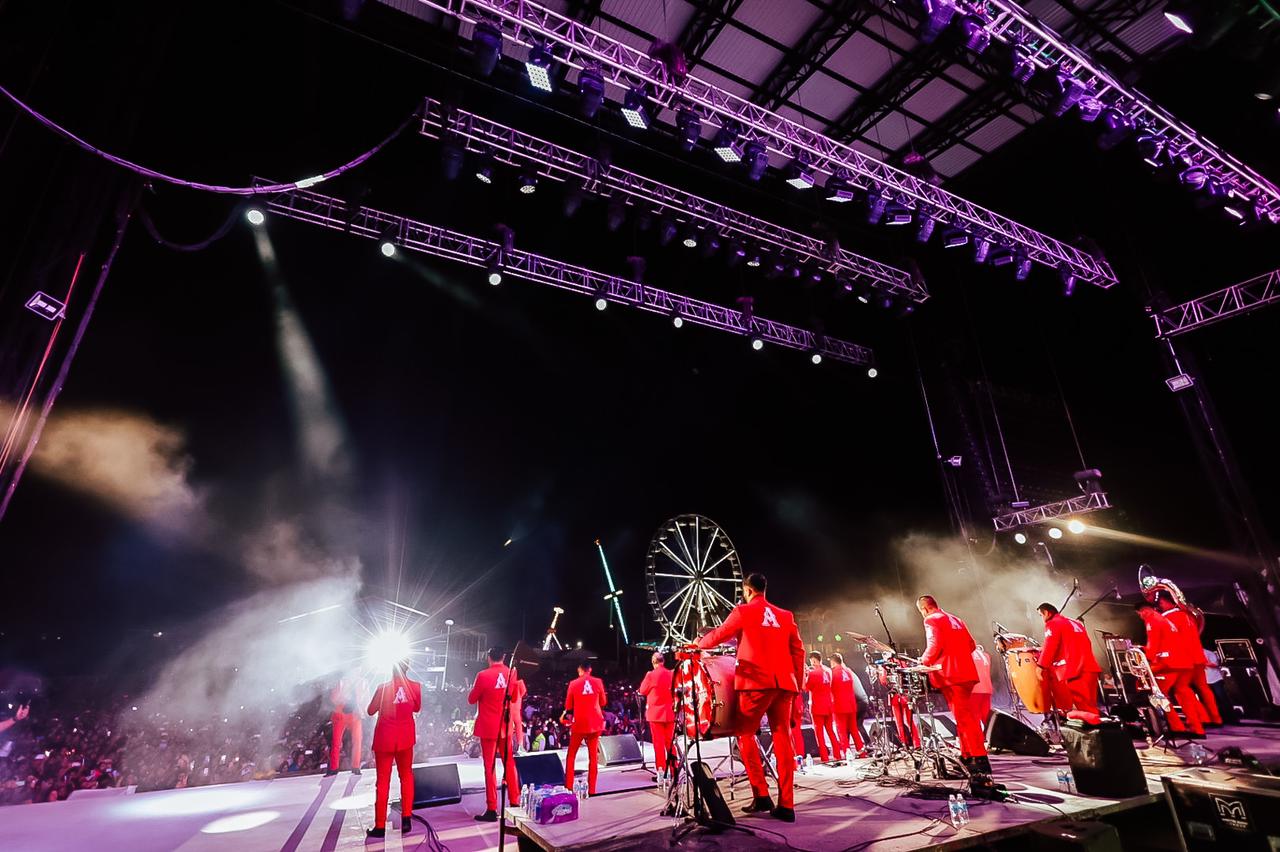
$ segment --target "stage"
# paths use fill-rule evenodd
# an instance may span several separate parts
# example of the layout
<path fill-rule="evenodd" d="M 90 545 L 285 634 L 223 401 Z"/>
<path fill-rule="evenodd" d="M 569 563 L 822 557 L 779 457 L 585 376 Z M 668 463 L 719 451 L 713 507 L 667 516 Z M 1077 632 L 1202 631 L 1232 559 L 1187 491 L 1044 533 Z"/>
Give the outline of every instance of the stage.
<path fill-rule="evenodd" d="M 307 776 L 148 793 L 76 796 L 65 802 L 13 806 L 0 809 L 0 849 L 75 852 L 86 850 L 221 852 L 225 850 L 375 850 L 426 849 L 424 828 L 419 822 L 407 837 L 392 829 L 384 841 L 365 841 L 364 830 L 371 826 L 374 777 L 371 770 L 358 777 L 344 771 L 336 777 Z M 858 780 L 866 760 L 835 768 L 819 766 L 797 777 L 797 823 L 786 824 L 768 817 L 743 817 L 738 823 L 754 831 L 754 837 L 736 831 L 712 837 L 700 832 L 687 843 L 698 848 L 754 848 L 788 843 L 799 850 L 840 850 L 866 843 L 889 852 L 930 846 L 950 849 L 997 842 L 1067 815 L 1075 819 L 1113 815 L 1157 803 L 1162 796 L 1159 775 L 1185 767 L 1180 755 L 1154 750 L 1142 755 L 1151 793 L 1118 801 L 1059 793 L 1055 777 L 1066 758 L 992 757 L 997 779 L 1021 800 L 1009 803 L 970 802 L 971 824 L 958 830 L 946 821 L 946 801 L 911 798 L 906 787 L 886 785 L 882 779 Z M 558 826 L 519 826 L 531 841 L 547 850 L 669 848 L 671 834 L 683 821 L 659 816 L 661 802 L 646 773 L 626 766 L 601 768 L 599 796 L 585 802 L 580 820 Z M 443 843 L 456 852 L 497 848 L 497 824 L 479 824 L 471 818 L 484 809 L 481 768 L 478 759 L 457 759 L 464 792 L 463 803 L 422 810 Z M 1215 750 L 1234 744 L 1254 754 L 1266 765 L 1280 764 L 1280 729 L 1233 727 L 1214 733 L 1205 745 Z M 719 786 L 734 812 L 750 800 L 745 780 L 733 785 L 724 778 Z M 704 757 L 713 763 L 724 754 L 724 740 L 706 744 Z"/>

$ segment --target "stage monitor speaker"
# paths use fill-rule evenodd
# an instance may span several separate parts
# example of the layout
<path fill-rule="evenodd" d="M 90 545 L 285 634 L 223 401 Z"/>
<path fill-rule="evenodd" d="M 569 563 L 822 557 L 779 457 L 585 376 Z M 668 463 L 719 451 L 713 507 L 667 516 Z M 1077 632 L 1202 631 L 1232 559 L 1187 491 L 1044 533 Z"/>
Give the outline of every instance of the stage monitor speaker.
<path fill-rule="evenodd" d="M 1068 722 L 1060 727 L 1062 744 L 1066 751 L 1077 790 L 1082 795 L 1123 798 L 1148 794 L 1148 784 L 1128 730 L 1119 723 L 1105 723 L 1099 726 L 1085 726 L 1075 722 Z"/>
<path fill-rule="evenodd" d="M 413 765 L 412 770 L 414 781 L 414 809 L 461 803 L 462 797 L 459 769 L 456 763 Z"/>
<path fill-rule="evenodd" d="M 803 753 L 814 755 L 815 757 L 819 755 L 818 744 L 813 725 L 802 725 L 801 730 L 805 752 Z M 767 729 L 761 729 L 756 738 L 762 753 L 770 753 L 772 742 L 772 733 Z M 734 751 L 735 758 L 739 758 L 739 754 L 736 750 L 736 737 L 731 740 L 731 747 Z"/>
<path fill-rule="evenodd" d="M 558 753 L 552 752 L 536 752 L 526 755 L 518 755 L 514 758 L 521 785 L 532 784 L 536 786 L 545 785 L 563 785 L 566 777 L 564 765 Z"/>
<path fill-rule="evenodd" d="M 1218 852 L 1229 849 L 1234 852 L 1269 852 L 1277 848 L 1275 837 L 1280 837 L 1280 779 L 1267 776 L 1233 774 L 1205 767 L 1193 767 L 1161 777 L 1185 851 L 1190 852 Z"/>
<path fill-rule="evenodd" d="M 735 825 L 735 820 L 719 789 L 714 774 L 705 762 L 693 761 L 689 764 L 693 781 L 702 800 L 707 813 L 715 826 L 725 828 Z"/>
<path fill-rule="evenodd" d="M 643 758 L 638 740 L 633 734 L 602 736 L 599 741 L 602 758 L 605 766 L 611 766 L 642 763 Z"/>
<path fill-rule="evenodd" d="M 1043 757 L 1050 755 L 1050 746 L 1040 734 L 1016 718 L 1006 713 L 996 710 L 991 713 L 986 726 L 986 745 L 989 750 L 1005 750 L 1019 755 Z"/>
<path fill-rule="evenodd" d="M 1031 827 L 1029 849 L 1035 852 L 1123 852 L 1119 835 L 1115 827 L 1103 822 L 1082 820 L 1083 821 L 1060 820 Z"/>

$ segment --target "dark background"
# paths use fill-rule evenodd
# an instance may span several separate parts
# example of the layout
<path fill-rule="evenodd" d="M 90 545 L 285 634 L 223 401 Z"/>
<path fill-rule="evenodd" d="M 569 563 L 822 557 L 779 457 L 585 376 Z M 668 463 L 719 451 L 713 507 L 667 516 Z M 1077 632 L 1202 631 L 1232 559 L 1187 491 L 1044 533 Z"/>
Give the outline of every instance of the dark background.
<path fill-rule="evenodd" d="M 648 257 L 650 282 L 724 303 L 753 294 L 759 314 L 810 325 L 875 348 L 881 376 L 831 362 L 813 368 L 800 352 L 751 352 L 744 341 L 615 307 L 601 314 L 584 298 L 511 280 L 489 289 L 478 271 L 423 258 L 388 263 L 373 243 L 275 218 L 268 225 L 283 275 L 321 358 L 351 437 L 357 483 L 345 498 L 364 520 L 350 540 L 327 544 L 361 556 L 372 593 L 393 588 L 399 564 L 428 611 L 470 585 L 447 614 L 503 640 L 540 636 L 554 604 L 566 606 L 565 635 L 604 645 L 609 639 L 595 538 L 602 539 L 625 597 L 632 635 L 658 638 L 642 600 L 643 552 L 662 520 L 683 512 L 708 514 L 733 536 L 747 569 L 770 573 L 783 606 L 822 605 L 893 569 L 892 539 L 908 531 L 951 532 L 916 369 L 922 364 L 945 455 L 960 451 L 939 366 L 954 361 L 967 376 L 1068 401 L 1088 464 L 1102 469 L 1115 509 L 1100 521 L 1109 527 L 1211 549 L 1232 547 L 1166 377 L 1145 305 L 1156 288 L 1178 301 L 1280 266 L 1277 232 L 1245 232 L 1149 174 L 1132 152 L 1099 152 L 1080 122 L 1048 119 L 967 172 L 949 188 L 1056 237 L 1086 233 L 1101 244 L 1122 282 L 1108 292 L 1082 284 L 1068 300 L 1053 275 L 1038 270 L 1027 283 L 933 248 L 917 255 L 933 298 L 909 321 L 708 260 L 628 226 L 611 235 L 595 203 L 566 220 L 554 191 L 522 199 L 510 186 L 441 181 L 437 146 L 411 131 L 347 179 L 318 187 L 331 195 L 369 190 L 367 204 L 490 237 L 492 222 L 510 224 L 521 247 L 617 273 L 630 253 Z M 608 144 L 617 163 L 797 227 L 833 219 L 846 247 L 891 262 L 916 251 L 908 237 L 872 230 L 768 179 L 758 187 L 660 141 L 627 133 L 616 113 L 602 112 L 597 131 L 530 97 L 506 70 L 479 86 L 448 70 L 462 63 L 443 35 L 371 4 L 351 31 L 326 3 L 234 2 L 209 6 L 0 3 L 0 82 L 70 129 L 148 166 L 187 178 L 242 185 L 255 174 L 286 181 L 327 169 L 373 145 L 430 94 L 570 145 Z M 267 511 L 306 513 L 317 497 L 294 465 L 296 440 L 276 351 L 272 298 L 248 228 L 240 225 L 206 251 L 184 255 L 161 247 L 135 225 L 127 237 L 58 408 L 136 410 L 186 433 L 194 483 L 229 527 L 248 529 Z M 160 538 L 94 498 L 28 473 L 0 529 L 0 614 L 10 662 L 87 670 L 119 644 L 161 629 L 177 635 L 255 586 L 241 566 L 212 550 Z M 1180 340 L 1197 355 L 1272 534 L 1278 494 L 1271 379 L 1277 314 L 1264 310 Z M 1141 81 L 1145 92 L 1274 179 L 1279 146 L 1274 107 L 1254 101 L 1226 53 L 1176 51 Z M 13 250 L 43 213 L 42 180 L 89 157 L 0 105 L 5 240 Z M 1064 418 L 1003 423 L 1016 467 L 1039 467 L 1068 494 L 1078 462 Z M 237 201 L 158 185 L 141 202 L 166 237 L 183 243 L 209 235 Z M 1087 538 L 1061 545 L 1069 561 L 1131 581 L 1134 563 L 1160 554 L 1101 546 Z M 137 132 L 117 141 L 108 102 L 138 109 Z"/>

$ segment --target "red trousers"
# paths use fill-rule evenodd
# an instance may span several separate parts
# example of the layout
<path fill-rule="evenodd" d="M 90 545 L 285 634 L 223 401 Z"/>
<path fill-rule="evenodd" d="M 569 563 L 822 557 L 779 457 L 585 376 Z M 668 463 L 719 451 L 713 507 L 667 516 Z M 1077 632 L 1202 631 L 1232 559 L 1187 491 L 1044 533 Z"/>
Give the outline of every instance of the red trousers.
<path fill-rule="evenodd" d="M 374 752 L 376 771 L 375 828 L 385 828 L 392 766 L 393 760 L 399 773 L 401 793 L 401 810 L 403 818 L 411 815 L 414 796 L 414 780 L 412 772 L 413 747 L 396 752 Z"/>
<path fill-rule="evenodd" d="M 792 740 L 793 756 L 802 757 L 805 753 L 805 749 L 802 732 L 803 714 L 803 702 L 801 694 L 797 694 L 793 700 L 790 732 Z"/>
<path fill-rule="evenodd" d="M 913 748 L 921 748 L 921 741 L 918 729 L 914 717 L 914 712 L 909 698 L 899 693 L 892 693 L 889 702 L 900 742 L 907 746 L 908 742 Z M 910 733 L 910 740 L 908 740 L 907 733 L 908 729 Z"/>
<path fill-rule="evenodd" d="M 761 798 L 768 797 L 769 793 L 756 736 L 762 718 L 767 716 L 773 744 L 773 753 L 778 781 L 779 806 L 787 808 L 794 808 L 794 787 L 795 758 L 789 730 L 792 716 L 792 703 L 795 693 L 777 689 L 764 690 L 746 690 L 737 692 L 738 712 L 738 745 L 754 796 Z"/>
<path fill-rule="evenodd" d="M 329 770 L 337 770 L 339 765 L 343 736 L 346 730 L 350 727 L 351 735 L 351 769 L 361 768 L 362 760 L 362 721 L 355 713 L 344 713 L 336 710 L 331 716 L 333 732 L 329 765 Z"/>
<path fill-rule="evenodd" d="M 843 753 L 848 751 L 848 744 L 851 736 L 853 741 L 855 754 L 863 751 L 865 746 L 862 738 L 860 729 L 857 724 L 855 712 L 848 713 L 833 713 L 838 749 Z"/>
<path fill-rule="evenodd" d="M 1055 708 L 1064 712 L 1075 710 L 1097 714 L 1099 711 L 1097 703 L 1097 678 L 1091 674 L 1085 674 L 1072 680 L 1062 682 L 1052 675 L 1051 693 L 1052 703 Z"/>
<path fill-rule="evenodd" d="M 482 758 L 484 768 L 486 791 L 486 810 L 496 811 L 498 802 L 495 760 L 500 760 L 505 753 L 504 778 L 506 782 L 509 805 L 518 806 L 520 798 L 520 789 L 514 751 L 507 739 L 489 738 L 481 738 Z"/>
<path fill-rule="evenodd" d="M 566 762 L 566 780 L 565 787 L 572 790 L 573 786 L 575 761 L 580 745 L 585 742 L 588 748 L 589 765 L 588 774 L 588 789 L 589 795 L 595 795 L 598 770 L 599 752 L 598 748 L 600 733 L 581 733 L 571 729 Z"/>
<path fill-rule="evenodd" d="M 815 714 L 813 718 L 815 735 L 818 747 L 820 760 L 824 762 L 830 760 L 826 741 L 830 740 L 832 757 L 837 760 L 842 760 L 844 756 L 844 751 L 837 739 L 833 724 L 833 718 L 831 714 Z"/>
<path fill-rule="evenodd" d="M 971 702 L 974 714 L 977 718 L 984 733 L 986 729 L 986 725 L 991 713 L 991 692 L 973 692 L 971 696 Z"/>
<path fill-rule="evenodd" d="M 962 757 L 986 756 L 985 742 L 979 721 L 973 710 L 972 695 L 973 683 L 964 684 L 948 684 L 939 688 L 954 716 L 956 724 L 960 750 Z"/>
<path fill-rule="evenodd" d="M 1170 730 L 1176 732 L 1182 732 L 1188 729 L 1195 733 L 1203 734 L 1203 710 L 1190 686 L 1193 671 L 1189 669 L 1177 669 L 1156 673 L 1155 677 L 1162 691 L 1174 702 L 1180 706 L 1187 719 L 1185 724 L 1176 709 L 1171 708 L 1170 712 L 1166 714 L 1166 721 Z"/>
<path fill-rule="evenodd" d="M 1207 681 L 1205 665 L 1197 665 L 1192 670 L 1190 686 L 1205 710 L 1206 721 L 1216 725 L 1222 725 L 1223 721 L 1217 703 L 1216 698 Z"/>
<path fill-rule="evenodd" d="M 655 754 L 655 763 L 659 773 L 667 772 L 668 759 L 672 745 L 674 730 L 674 722 L 649 722 L 651 737 Z"/>

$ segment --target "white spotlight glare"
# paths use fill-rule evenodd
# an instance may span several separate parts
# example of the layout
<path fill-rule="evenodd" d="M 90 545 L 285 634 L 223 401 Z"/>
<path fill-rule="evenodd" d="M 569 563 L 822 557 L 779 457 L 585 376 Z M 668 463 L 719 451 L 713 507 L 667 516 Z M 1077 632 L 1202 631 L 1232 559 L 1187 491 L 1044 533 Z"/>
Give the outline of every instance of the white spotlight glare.
<path fill-rule="evenodd" d="M 602 296 L 596 299 L 594 304 L 596 309 L 599 311 L 604 311 L 608 307 L 608 301 Z"/>
<path fill-rule="evenodd" d="M 678 329 L 682 327 L 684 323 L 683 318 L 677 315 L 672 320 L 673 326 Z"/>
<path fill-rule="evenodd" d="M 1051 527 L 1048 531 L 1049 537 L 1056 540 L 1062 538 L 1063 534 L 1062 530 L 1057 527 Z"/>
<path fill-rule="evenodd" d="M 876 378 L 878 375 L 878 371 L 876 367 L 872 367 L 867 370 L 867 376 L 870 378 Z"/>
<path fill-rule="evenodd" d="M 1068 524 L 1068 530 L 1073 534 L 1079 535 L 1085 532 L 1086 528 L 1084 523 L 1077 519 L 1071 519 Z"/>
<path fill-rule="evenodd" d="M 390 258 L 396 254 L 396 246 L 390 241 L 383 241 L 380 246 L 380 250 L 383 256 Z"/>
<path fill-rule="evenodd" d="M 815 351 L 811 355 L 810 359 L 812 364 L 817 365 L 822 364 L 823 357 L 821 353 Z"/>
<path fill-rule="evenodd" d="M 366 660 L 375 671 L 382 672 L 407 659 L 411 653 L 411 644 L 409 638 L 403 633 L 389 630 L 385 630 L 371 636 L 366 646 Z"/>
<path fill-rule="evenodd" d="M 1020 545 L 1024 545 L 1027 543 L 1028 539 L 1025 533 L 1021 532 L 1016 532 L 1013 538 L 1015 542 Z"/>
<path fill-rule="evenodd" d="M 751 348 L 755 351 L 761 351 L 764 347 L 764 341 L 761 337 L 753 335 L 750 342 Z"/>
<path fill-rule="evenodd" d="M 262 209 L 255 207 L 250 207 L 246 213 L 246 218 L 249 223 L 254 226 L 261 226 L 265 221 L 265 214 Z"/>

